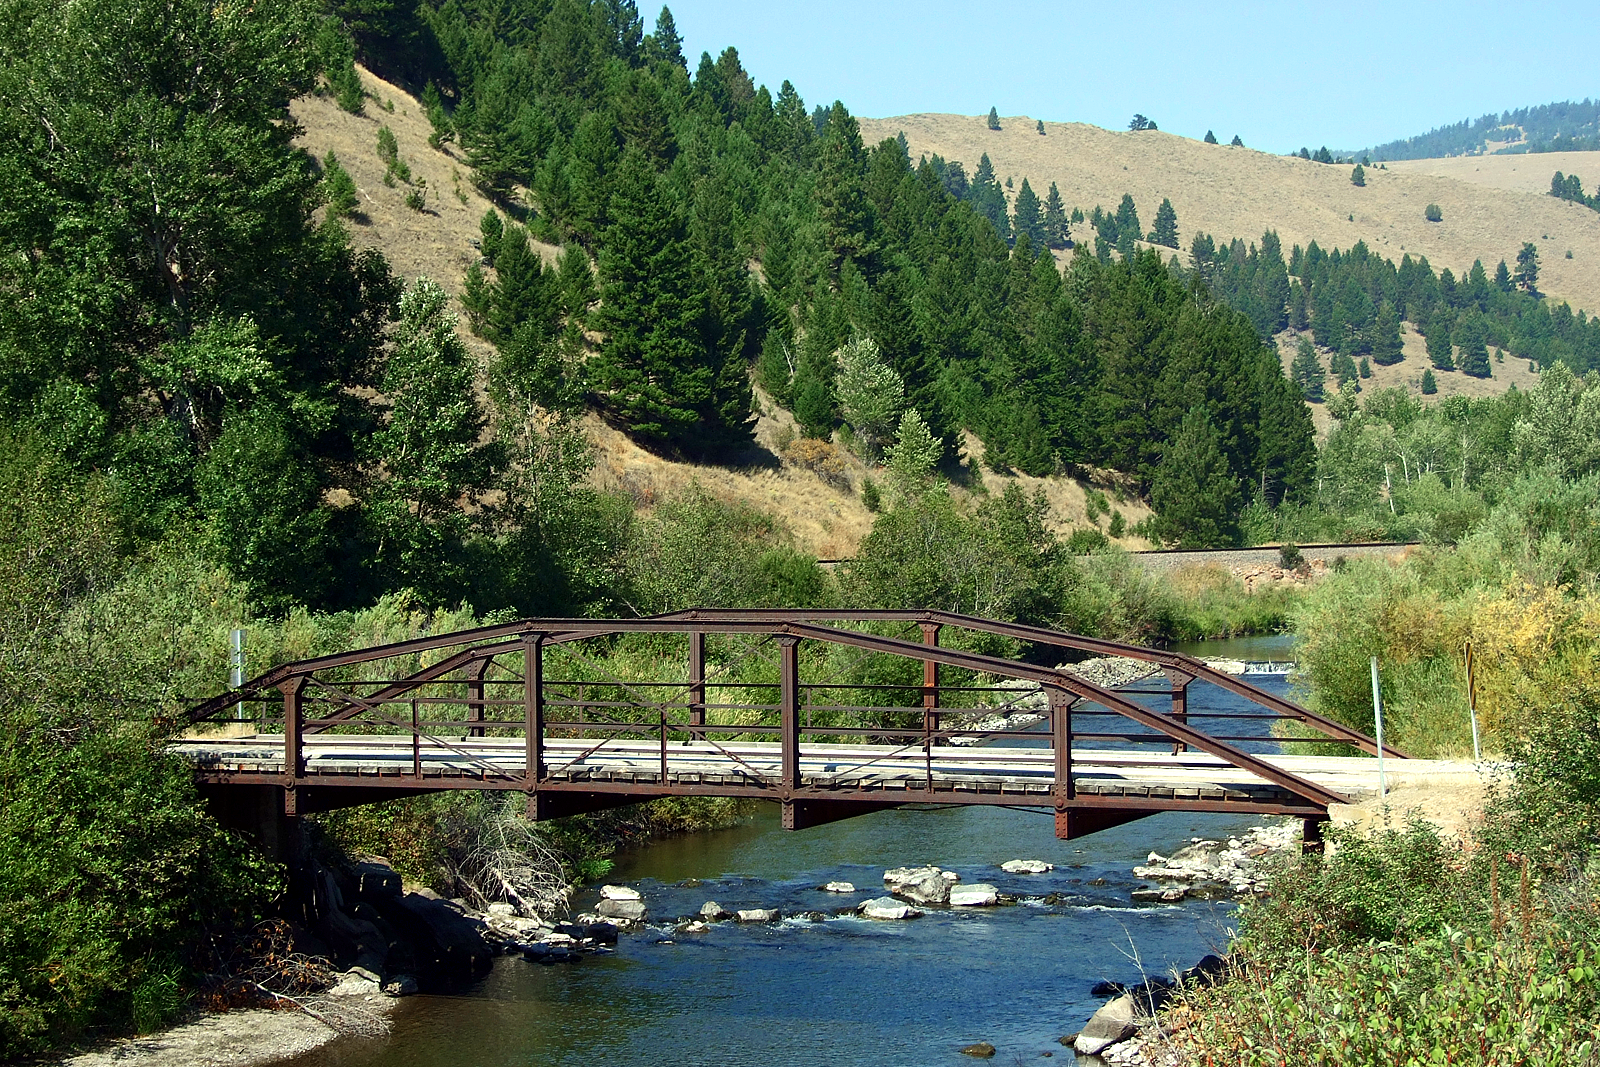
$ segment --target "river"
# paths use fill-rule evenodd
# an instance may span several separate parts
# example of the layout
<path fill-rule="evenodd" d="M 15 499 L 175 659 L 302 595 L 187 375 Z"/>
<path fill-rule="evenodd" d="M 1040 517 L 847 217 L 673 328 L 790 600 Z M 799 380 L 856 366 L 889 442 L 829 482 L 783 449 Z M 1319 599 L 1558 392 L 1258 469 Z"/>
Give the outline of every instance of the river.
<path fill-rule="evenodd" d="M 1102 977 L 1127 981 L 1189 965 L 1225 945 L 1233 906 L 1221 901 L 1133 907 L 1131 868 L 1153 850 L 1168 854 L 1196 837 L 1224 837 L 1254 823 L 1251 818 L 1166 813 L 1074 841 L 1057 841 L 1048 814 L 991 807 L 883 811 L 792 834 L 780 830 L 775 808 L 734 829 L 655 842 L 622 858 L 607 880 L 637 887 L 661 920 L 696 912 L 709 899 L 729 908 L 778 907 L 786 913 L 827 910 L 883 894 L 881 876 L 887 867 L 932 863 L 1024 898 L 1024 903 L 995 909 L 936 911 L 907 922 L 874 922 L 848 917 L 753 926 L 720 923 L 704 934 L 676 936 L 668 923 L 623 935 L 614 953 L 552 968 L 503 957 L 489 976 L 458 995 L 411 997 L 399 1006 L 391 1035 L 379 1040 L 345 1039 L 291 1062 L 296 1067 L 560 1067 L 687 1065 L 713 1067 L 878 1067 L 974 1063 L 957 1050 L 987 1040 L 1005 1063 L 1074 1057 L 1057 1039 L 1078 1029 L 1102 1001 L 1088 992 Z M 1185 647 L 1195 654 L 1257 660 L 1291 658 L 1289 638 L 1254 638 Z M 1191 690 L 1191 711 L 1243 708 L 1238 699 L 1205 684 Z M 1055 863 L 1047 875 L 1006 875 L 996 865 L 1014 857 Z M 816 888 L 831 880 L 852 881 L 861 892 L 841 897 Z M 1288 691 L 1281 675 L 1251 679 L 1276 693 Z M 578 908 L 593 907 L 593 889 L 576 899 Z"/>

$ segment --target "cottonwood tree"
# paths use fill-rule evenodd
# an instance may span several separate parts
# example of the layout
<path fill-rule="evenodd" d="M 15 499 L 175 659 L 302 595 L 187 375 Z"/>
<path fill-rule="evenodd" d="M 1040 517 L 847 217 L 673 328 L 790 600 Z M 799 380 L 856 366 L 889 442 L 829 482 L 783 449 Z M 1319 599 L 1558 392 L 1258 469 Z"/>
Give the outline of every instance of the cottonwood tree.
<path fill-rule="evenodd" d="M 883 444 L 898 428 L 904 406 L 904 380 L 883 358 L 880 348 L 871 338 L 857 335 L 838 350 L 838 368 L 835 386 L 841 416 L 854 432 L 864 459 L 875 460 Z"/>
<path fill-rule="evenodd" d="M 470 524 L 463 506 L 472 503 L 489 483 L 497 449 L 481 444 L 486 419 L 474 389 L 475 368 L 456 332 L 456 317 L 448 311 L 449 297 L 438 284 L 422 276 L 403 294 L 381 390 L 389 405 L 388 419 L 371 438 L 369 451 L 382 470 L 365 508 L 374 529 L 376 562 L 428 596 L 458 586 L 461 550 Z"/>
<path fill-rule="evenodd" d="M 935 468 L 943 452 L 943 442 L 933 434 L 916 409 L 907 409 L 900 419 L 895 443 L 886 450 L 887 465 L 892 485 L 903 498 L 912 499 L 920 497 L 931 488 L 935 480 Z"/>

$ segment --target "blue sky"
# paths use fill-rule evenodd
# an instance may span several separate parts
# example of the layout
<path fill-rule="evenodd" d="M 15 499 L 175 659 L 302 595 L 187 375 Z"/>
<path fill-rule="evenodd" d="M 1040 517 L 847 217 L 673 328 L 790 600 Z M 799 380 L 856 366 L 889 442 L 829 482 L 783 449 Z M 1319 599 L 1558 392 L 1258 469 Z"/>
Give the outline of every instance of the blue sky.
<path fill-rule="evenodd" d="M 788 77 L 811 106 L 841 98 L 856 115 L 879 117 L 920 111 L 1017 115 L 1122 128 L 1135 112 L 1147 114 L 1165 130 L 1198 138 L 1211 128 L 1224 141 L 1238 133 L 1249 146 L 1283 153 L 1307 145 L 1351 149 L 1423 132 L 1435 126 L 1504 109 L 1600 95 L 1600 3 L 1580 3 L 1192 3 L 1124 2 L 1095 4 L 1047 2 L 890 4 L 869 0 L 766 4 L 720 0 L 679 0 L 671 5 L 692 71 L 702 50 L 716 54 L 732 43 L 756 80 L 775 89 Z M 660 9 L 647 0 L 639 0 L 648 31 Z"/>

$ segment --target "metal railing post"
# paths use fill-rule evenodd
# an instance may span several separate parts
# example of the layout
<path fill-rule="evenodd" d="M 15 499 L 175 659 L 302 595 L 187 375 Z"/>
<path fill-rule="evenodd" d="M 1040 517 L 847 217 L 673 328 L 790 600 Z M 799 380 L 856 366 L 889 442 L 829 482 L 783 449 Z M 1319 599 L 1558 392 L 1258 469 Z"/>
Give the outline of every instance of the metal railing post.
<path fill-rule="evenodd" d="M 1184 672 L 1166 668 L 1164 673 L 1171 687 L 1171 715 L 1174 720 L 1187 724 L 1187 688 L 1194 680 L 1192 676 Z M 1174 742 L 1172 752 L 1177 754 L 1187 751 L 1188 745 L 1182 742 Z"/>
<path fill-rule="evenodd" d="M 800 785 L 799 761 L 800 726 L 799 703 L 798 654 L 799 638 L 784 635 L 778 638 L 780 649 L 780 714 L 782 791 L 784 799 L 790 798 Z"/>
<path fill-rule="evenodd" d="M 1071 712 L 1076 700 L 1069 692 L 1056 689 L 1049 689 L 1050 710 L 1054 772 L 1053 792 L 1058 804 L 1058 812 L 1062 809 L 1064 802 L 1074 799 L 1075 793 L 1072 782 L 1072 729 Z"/>
<path fill-rule="evenodd" d="M 525 789 L 535 791 L 542 776 L 542 734 L 543 730 L 542 655 L 543 633 L 528 633 L 523 635 L 523 654 L 525 733 Z"/>
<path fill-rule="evenodd" d="M 689 682 L 691 739 L 700 740 L 704 739 L 704 730 L 693 729 L 705 726 L 706 707 L 705 664 L 705 633 L 701 631 L 692 631 L 689 636 Z"/>
<path fill-rule="evenodd" d="M 283 766 L 285 815 L 297 814 L 297 800 L 296 787 L 304 777 L 305 761 L 302 746 L 303 714 L 303 693 L 308 681 L 305 676 L 296 676 L 283 682 L 279 688 L 283 695 L 284 719 L 284 761 Z"/>
<path fill-rule="evenodd" d="M 486 687 L 484 679 L 490 664 L 490 659 L 485 658 L 475 662 L 467 671 L 469 711 L 469 722 L 481 723 L 486 717 Z M 468 737 L 482 737 L 486 735 L 483 725 L 468 727 Z"/>

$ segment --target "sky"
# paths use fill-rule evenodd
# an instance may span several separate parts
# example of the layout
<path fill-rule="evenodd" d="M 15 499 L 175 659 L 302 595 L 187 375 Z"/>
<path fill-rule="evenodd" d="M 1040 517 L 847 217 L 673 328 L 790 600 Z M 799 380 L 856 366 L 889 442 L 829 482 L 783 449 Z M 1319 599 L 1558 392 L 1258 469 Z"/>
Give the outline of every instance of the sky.
<path fill-rule="evenodd" d="M 1019 0 L 1006 4 L 938 0 L 892 4 L 873 0 L 752 3 L 747 0 L 676 0 L 670 4 L 692 71 L 702 50 L 715 56 L 731 43 L 756 81 L 776 90 L 788 78 L 810 106 L 839 99 L 858 117 L 883 117 L 920 112 L 1017 115 L 1123 129 L 1135 113 L 1147 114 L 1163 130 L 1200 139 L 1210 129 L 1225 142 L 1237 133 L 1248 146 L 1277 153 L 1318 146 L 1355 150 L 1495 111 L 1600 95 L 1600 3 L 1435 3 L 1160 3 L 1137 0 L 1091 4 Z M 647 32 L 660 9 L 640 0 Z"/>

